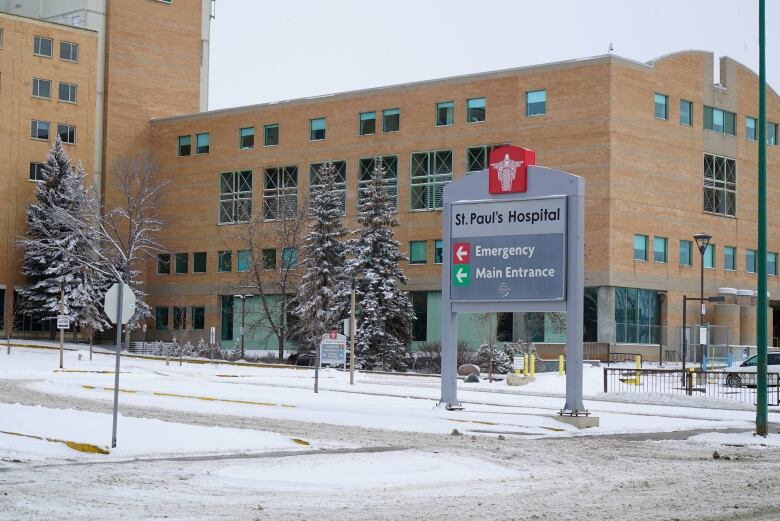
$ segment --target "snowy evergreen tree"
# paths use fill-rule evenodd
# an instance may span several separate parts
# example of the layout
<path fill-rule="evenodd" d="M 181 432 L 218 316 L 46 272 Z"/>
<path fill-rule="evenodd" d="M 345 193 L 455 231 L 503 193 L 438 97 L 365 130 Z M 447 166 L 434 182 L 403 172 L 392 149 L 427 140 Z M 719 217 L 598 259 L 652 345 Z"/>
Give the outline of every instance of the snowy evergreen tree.
<path fill-rule="evenodd" d="M 299 283 L 294 312 L 299 320 L 299 334 L 307 347 L 315 348 L 324 333 L 336 327 L 345 316 L 346 305 L 343 295 L 339 290 L 341 284 L 340 277 L 344 271 L 346 263 L 346 244 L 342 241 L 348 233 L 343 223 L 343 199 L 336 186 L 336 168 L 331 161 L 322 165 L 316 173 L 317 178 L 311 182 L 314 186 L 309 204 L 310 215 L 309 232 L 303 239 L 301 265 L 305 272 Z"/>
<path fill-rule="evenodd" d="M 398 286 L 402 283 L 406 283 L 407 279 L 399 263 L 407 258 L 400 251 L 399 243 L 393 238 L 393 229 L 399 224 L 395 216 L 395 203 L 384 179 L 386 171 L 378 159 L 370 182 L 364 194 L 358 218 L 360 228 L 354 232 L 358 237 L 348 243 L 353 256 L 348 262 L 347 275 L 367 278 L 366 283 L 357 287 L 356 294 L 357 305 L 356 316 L 356 357 L 368 366 L 380 365 L 386 369 L 404 370 L 406 349 L 411 337 L 411 323 L 415 317 L 412 304 L 407 293 Z M 344 288 L 343 293 L 348 295 L 349 289 Z"/>
<path fill-rule="evenodd" d="M 51 320 L 59 314 L 60 292 L 64 290 L 65 313 L 80 326 L 99 331 L 105 327 L 106 323 L 100 310 L 105 284 L 100 276 L 78 260 L 87 255 L 97 238 L 83 217 L 86 192 L 84 185 L 85 174 L 80 162 L 74 170 L 58 136 L 41 170 L 42 181 L 37 184 L 35 201 L 29 204 L 27 211 L 27 234 L 20 242 L 24 250 L 22 272 L 32 280 L 30 286 L 20 291 L 26 312 L 41 312 L 45 318 Z"/>

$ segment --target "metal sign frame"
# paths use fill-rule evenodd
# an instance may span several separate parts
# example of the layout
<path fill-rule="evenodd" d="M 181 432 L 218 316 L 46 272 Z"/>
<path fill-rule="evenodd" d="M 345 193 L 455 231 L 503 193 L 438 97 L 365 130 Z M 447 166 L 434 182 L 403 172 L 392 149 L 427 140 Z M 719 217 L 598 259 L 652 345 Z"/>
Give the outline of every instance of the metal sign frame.
<path fill-rule="evenodd" d="M 583 387 L 583 353 L 584 259 L 584 181 L 581 177 L 554 169 L 530 165 L 527 169 L 527 191 L 523 193 L 490 194 L 488 188 L 488 170 L 468 175 L 447 185 L 444 190 L 442 282 L 442 341 L 441 396 L 439 405 L 451 409 L 461 407 L 457 397 L 457 313 L 515 312 L 565 312 L 567 316 L 566 351 L 566 401 L 561 413 L 574 415 L 588 414 L 582 401 Z M 565 245 L 565 300 L 501 300 L 477 301 L 451 300 L 452 243 L 451 224 L 453 205 L 469 202 L 504 202 L 547 198 L 565 196 L 566 206 Z"/>

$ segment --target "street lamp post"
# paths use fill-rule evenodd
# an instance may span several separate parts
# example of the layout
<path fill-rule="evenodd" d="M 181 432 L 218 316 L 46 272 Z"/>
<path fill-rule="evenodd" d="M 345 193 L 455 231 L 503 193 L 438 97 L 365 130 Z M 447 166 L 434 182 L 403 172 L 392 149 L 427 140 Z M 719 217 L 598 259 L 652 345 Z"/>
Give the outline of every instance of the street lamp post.
<path fill-rule="evenodd" d="M 233 296 L 236 298 L 241 299 L 242 303 L 241 322 L 240 331 L 241 359 L 244 360 L 245 350 L 245 345 L 244 341 L 245 333 L 245 302 L 247 298 L 251 298 L 253 296 L 250 294 L 237 294 Z"/>
<path fill-rule="evenodd" d="M 704 299 L 704 259 L 707 248 L 712 237 L 711 235 L 704 233 L 699 233 L 692 235 L 700 252 L 700 259 L 701 263 L 700 268 L 700 302 L 701 306 L 700 311 L 700 318 L 699 327 L 701 328 L 704 323 L 705 308 Z M 702 345 L 702 354 L 706 348 Z"/>

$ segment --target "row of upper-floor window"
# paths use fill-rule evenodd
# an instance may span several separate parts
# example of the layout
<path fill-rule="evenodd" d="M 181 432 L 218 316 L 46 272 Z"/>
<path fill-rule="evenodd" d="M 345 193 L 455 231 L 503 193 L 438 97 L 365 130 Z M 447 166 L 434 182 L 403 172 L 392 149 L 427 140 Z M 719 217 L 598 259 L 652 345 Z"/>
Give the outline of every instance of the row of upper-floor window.
<path fill-rule="evenodd" d="M 32 78 L 32 91 L 31 95 L 36 98 L 47 99 L 51 99 L 52 93 L 52 80 L 39 78 Z M 73 83 L 59 82 L 58 87 L 58 100 L 62 102 L 71 103 L 77 103 L 78 85 Z"/>
<path fill-rule="evenodd" d="M 659 236 L 652 236 L 652 253 L 649 249 L 650 243 L 650 236 L 637 233 L 634 237 L 634 261 L 647 261 L 651 259 L 656 263 L 668 263 L 668 238 Z M 680 266 L 693 266 L 694 245 L 692 240 L 679 240 L 679 255 L 678 260 Z M 723 251 L 723 268 L 727 271 L 737 271 L 737 248 L 733 246 L 724 246 Z M 706 247 L 702 256 L 705 268 L 715 269 L 717 264 L 716 259 L 717 246 L 711 242 Z M 745 272 L 750 273 L 757 273 L 757 251 L 753 249 L 745 249 Z M 767 252 L 767 274 L 772 275 L 778 275 L 778 252 Z"/>
<path fill-rule="evenodd" d="M 53 55 L 54 41 L 52 38 L 35 35 L 33 38 L 32 47 L 33 55 L 41 57 L 51 58 Z M 59 59 L 65 61 L 77 63 L 79 59 L 79 44 L 63 40 L 59 42 Z M 4 45 L 4 29 L 0 26 L 0 50 Z"/>
<path fill-rule="evenodd" d="M 31 120 L 30 133 L 30 137 L 35 140 L 50 141 L 50 130 L 51 124 L 49 121 L 37 120 Z M 64 123 L 57 123 L 57 133 L 64 144 L 76 144 L 76 126 Z"/>
<path fill-rule="evenodd" d="M 191 309 L 191 329 L 196 330 L 202 330 L 205 326 L 205 306 L 193 306 L 189 307 L 181 306 L 173 306 L 173 330 L 183 330 L 187 329 L 187 310 Z M 160 330 L 168 330 L 170 321 L 170 307 L 155 307 L 155 329 Z"/>
<path fill-rule="evenodd" d="M 705 105 L 703 109 L 703 129 L 736 137 L 737 123 L 737 113 Z M 669 120 L 670 116 L 669 107 L 669 96 L 661 93 L 654 93 L 654 109 L 655 117 L 660 120 Z M 691 100 L 679 99 L 679 124 L 692 127 L 694 123 L 694 105 Z M 752 141 L 758 141 L 758 122 L 756 117 L 745 116 L 745 138 Z M 767 143 L 771 145 L 778 145 L 778 124 L 773 122 L 767 122 Z"/>
<path fill-rule="evenodd" d="M 453 178 L 453 150 L 437 150 L 425 152 L 417 152 L 410 155 L 410 176 L 409 180 L 410 210 L 435 210 L 443 207 L 443 189 Z M 299 171 L 297 166 L 265 167 L 262 185 L 262 219 L 271 220 L 293 216 L 298 210 Z M 252 217 L 253 170 L 221 172 L 219 182 L 219 224 L 231 224 L 248 221 Z M 390 155 L 359 159 L 357 163 L 357 194 L 356 209 L 362 205 L 375 169 L 381 169 L 383 182 L 393 200 L 396 211 L 398 206 L 398 156 Z M 484 145 L 466 148 L 466 173 L 486 170 L 490 150 L 499 145 Z M 335 172 L 335 184 L 333 189 L 341 198 L 342 215 L 346 215 L 347 189 L 347 161 L 329 161 Z M 311 163 L 309 167 L 309 193 L 321 186 L 320 170 L 328 163 Z"/>
<path fill-rule="evenodd" d="M 217 273 L 248 272 L 256 261 L 259 270 L 277 270 L 277 248 L 263 248 L 258 253 L 259 258 L 253 259 L 252 250 L 244 249 L 235 251 L 235 257 L 233 250 L 221 250 L 217 252 L 216 264 L 215 268 Z M 179 253 L 158 253 L 157 258 L 156 275 L 170 275 L 197 274 L 208 273 L 208 252 L 195 252 L 191 254 L 192 261 L 190 265 L 190 253 L 186 252 Z M 296 248 L 282 248 L 280 269 L 296 269 L 298 260 Z"/>
<path fill-rule="evenodd" d="M 546 114 L 546 90 L 526 91 L 525 112 L 527 116 L 538 116 Z M 449 126 L 455 123 L 456 101 L 444 101 L 435 103 L 434 123 L 436 127 Z M 466 99 L 466 123 L 477 123 L 487 120 L 487 103 L 485 97 Z M 358 135 L 371 135 L 377 133 L 377 111 L 358 113 Z M 400 108 L 381 110 L 382 133 L 396 132 L 400 130 Z M 327 117 L 309 119 L 309 140 L 318 141 L 326 139 L 327 133 Z M 255 127 L 243 127 L 238 129 L 238 148 L 243 150 L 255 148 Z M 280 142 L 279 123 L 263 125 L 263 147 L 277 146 Z M 208 154 L 210 149 L 210 132 L 195 133 L 195 155 Z M 192 135 L 183 135 L 177 137 L 177 156 L 182 157 L 193 155 Z"/>

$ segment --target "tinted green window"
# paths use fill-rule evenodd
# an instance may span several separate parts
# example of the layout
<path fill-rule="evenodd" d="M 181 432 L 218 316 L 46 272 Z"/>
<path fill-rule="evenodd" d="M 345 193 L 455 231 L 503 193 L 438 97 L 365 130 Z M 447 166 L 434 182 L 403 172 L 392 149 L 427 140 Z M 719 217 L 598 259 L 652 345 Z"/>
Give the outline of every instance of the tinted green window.
<path fill-rule="evenodd" d="M 777 275 L 777 253 L 773 252 L 767 252 L 767 275 Z"/>
<path fill-rule="evenodd" d="M 647 249 L 648 237 L 645 235 L 634 235 L 634 259 L 636 260 L 647 261 Z"/>
<path fill-rule="evenodd" d="M 277 265 L 276 260 L 277 249 L 262 249 L 263 264 L 262 269 L 267 270 L 275 270 Z"/>
<path fill-rule="evenodd" d="M 655 117 L 659 119 L 668 119 L 668 96 L 662 94 L 656 93 L 654 97 L 655 107 Z"/>
<path fill-rule="evenodd" d="M 221 340 L 233 340 L 233 314 L 234 304 L 232 295 L 223 295 L 220 297 L 221 301 L 220 312 L 221 310 L 221 327 L 220 336 Z"/>
<path fill-rule="evenodd" d="M 746 273 L 756 273 L 757 269 L 756 262 L 756 250 L 747 249 L 746 252 Z"/>
<path fill-rule="evenodd" d="M 173 327 L 175 330 L 186 329 L 186 325 L 187 319 L 186 320 L 187 312 L 187 307 L 173 307 Z"/>
<path fill-rule="evenodd" d="M 392 132 L 399 131 L 400 127 L 400 109 L 384 109 L 383 112 L 383 132 Z"/>
<path fill-rule="evenodd" d="M 275 146 L 279 144 L 279 124 L 270 124 L 264 126 L 264 146 Z"/>
<path fill-rule="evenodd" d="M 159 307 L 155 309 L 155 328 L 158 330 L 166 330 L 168 327 L 169 316 L 168 318 L 169 310 L 167 307 Z"/>
<path fill-rule="evenodd" d="M 664 263 L 667 262 L 667 239 L 662 237 L 654 237 L 653 244 L 653 258 L 654 262 Z"/>
<path fill-rule="evenodd" d="M 250 263 L 250 259 L 251 259 L 249 250 L 239 250 L 237 253 L 238 258 L 237 261 L 237 272 L 245 272 L 249 270 Z"/>
<path fill-rule="evenodd" d="M 196 135 L 196 154 L 209 154 L 209 142 L 210 140 L 209 133 L 201 133 Z"/>
<path fill-rule="evenodd" d="M 327 119 L 323 118 L 310 119 L 310 140 L 324 140 L 326 137 L 326 120 Z"/>
<path fill-rule="evenodd" d="M 411 332 L 413 341 L 427 341 L 427 324 L 428 292 L 424 291 L 412 291 L 410 295 L 415 316 L 415 319 L 412 323 L 412 330 Z"/>
<path fill-rule="evenodd" d="M 745 117 L 746 125 L 746 139 L 756 141 L 757 139 L 757 135 L 756 131 L 757 127 L 757 119 L 750 117 Z"/>
<path fill-rule="evenodd" d="M 410 245 L 409 264 L 425 264 L 427 261 L 427 241 L 411 241 Z"/>
<path fill-rule="evenodd" d="M 297 269 L 297 250 L 294 248 L 284 248 L 282 252 L 282 269 L 287 270 Z"/>
<path fill-rule="evenodd" d="M 704 267 L 706 268 L 715 269 L 715 244 L 709 244 L 706 248 L 704 254 Z"/>
<path fill-rule="evenodd" d="M 205 307 L 192 307 L 192 329 L 197 329 L 201 330 L 204 329 L 205 315 Z"/>
<path fill-rule="evenodd" d="M 726 246 L 724 249 L 724 269 L 732 271 L 736 269 L 736 251 L 734 247 Z"/>
<path fill-rule="evenodd" d="M 680 240 L 679 245 L 679 265 L 692 266 L 692 242 L 685 240 Z"/>
<path fill-rule="evenodd" d="M 205 273 L 207 269 L 207 252 L 194 252 L 193 255 L 193 273 Z"/>
<path fill-rule="evenodd" d="M 454 122 L 454 102 L 442 102 L 436 104 L 436 126 L 443 126 L 452 125 Z"/>
<path fill-rule="evenodd" d="M 232 251 L 218 251 L 218 272 L 232 272 Z"/>
<path fill-rule="evenodd" d="M 157 254 L 157 274 L 170 274 L 170 260 L 171 262 L 170 254 Z"/>
<path fill-rule="evenodd" d="M 191 155 L 191 136 L 187 135 L 188 136 L 178 136 L 178 156 L 182 157 Z"/>
<path fill-rule="evenodd" d="M 693 122 L 693 102 L 685 100 L 680 100 L 680 124 L 688 126 L 692 126 Z"/>
<path fill-rule="evenodd" d="M 661 316 L 660 309 L 660 301 L 657 291 L 631 288 L 615 288 L 615 315 L 616 337 L 618 343 L 658 344 L 660 340 L 660 320 Z"/>
<path fill-rule="evenodd" d="M 240 145 L 239 145 L 241 149 L 249 149 L 254 147 L 254 127 L 248 127 L 246 128 L 241 128 L 240 131 Z"/>
<path fill-rule="evenodd" d="M 704 106 L 704 129 L 716 132 L 731 135 L 735 135 L 736 127 L 736 114 L 731 112 L 707 106 Z"/>
<path fill-rule="evenodd" d="M 434 264 L 441 264 L 443 261 L 443 240 L 435 240 L 434 249 Z"/>
<path fill-rule="evenodd" d="M 767 123 L 767 143 L 770 145 L 778 145 L 778 123 Z"/>
<path fill-rule="evenodd" d="M 184 274 L 188 273 L 188 253 L 175 253 L 175 273 L 180 274 Z"/>
<path fill-rule="evenodd" d="M 486 98 L 476 98 L 467 100 L 467 122 L 470 123 L 486 121 Z"/>
<path fill-rule="evenodd" d="M 364 112 L 359 114 L 359 135 L 370 135 L 376 132 L 376 112 Z"/>
<path fill-rule="evenodd" d="M 538 90 L 536 91 L 532 91 L 526 92 L 526 116 L 546 115 L 546 90 Z"/>

